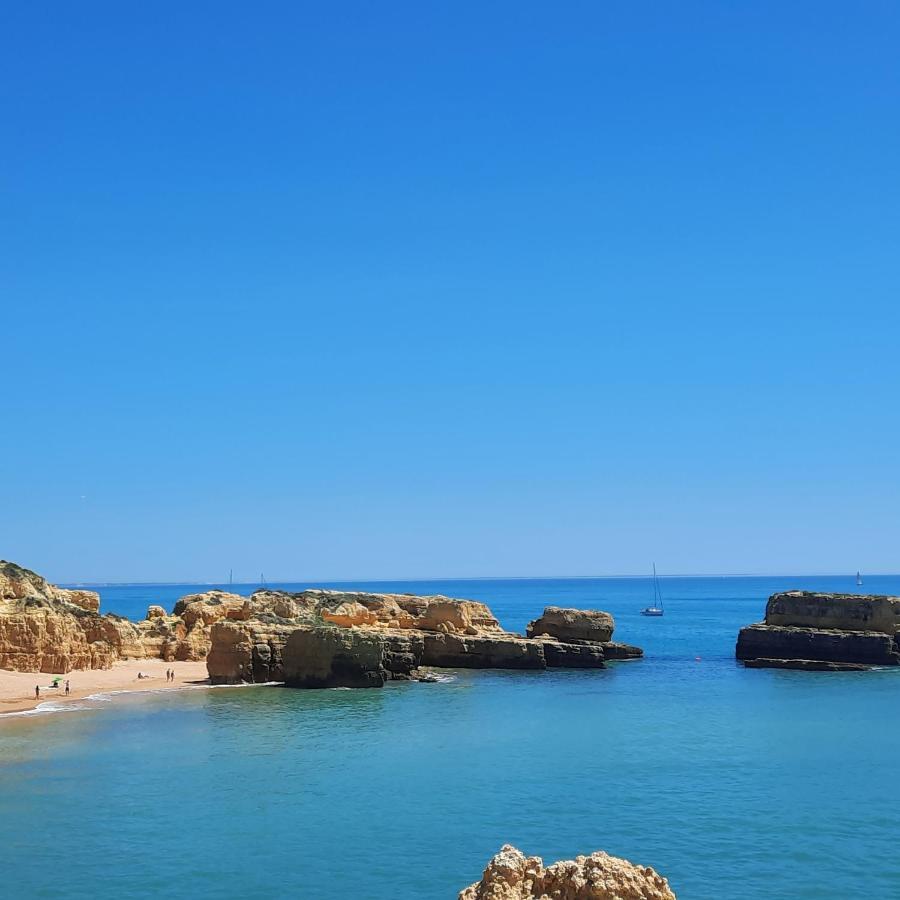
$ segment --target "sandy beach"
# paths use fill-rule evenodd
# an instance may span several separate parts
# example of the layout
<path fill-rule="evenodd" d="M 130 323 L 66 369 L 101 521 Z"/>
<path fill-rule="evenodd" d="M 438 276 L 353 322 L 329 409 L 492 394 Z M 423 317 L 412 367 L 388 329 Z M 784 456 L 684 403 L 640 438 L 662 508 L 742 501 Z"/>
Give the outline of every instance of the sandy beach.
<path fill-rule="evenodd" d="M 44 702 L 71 702 L 100 692 L 117 691 L 167 690 L 209 684 L 206 662 L 168 662 L 158 659 L 143 659 L 117 662 L 110 670 L 75 670 L 64 676 L 45 673 L 18 672 L 0 669 L 0 714 L 30 710 Z M 175 682 L 167 682 L 165 674 L 168 668 L 175 672 Z M 60 687 L 55 689 L 50 686 L 56 676 L 61 678 Z M 70 684 L 70 695 L 66 697 L 64 688 L 67 678 Z M 39 700 L 35 696 L 35 685 L 41 688 Z M 138 672 L 150 677 L 138 679 Z"/>

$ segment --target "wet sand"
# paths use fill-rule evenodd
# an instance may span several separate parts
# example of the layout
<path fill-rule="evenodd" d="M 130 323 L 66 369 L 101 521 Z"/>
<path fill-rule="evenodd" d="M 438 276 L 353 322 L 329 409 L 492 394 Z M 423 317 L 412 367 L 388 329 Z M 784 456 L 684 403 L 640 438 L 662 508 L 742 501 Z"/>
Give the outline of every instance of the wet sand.
<path fill-rule="evenodd" d="M 80 700 L 92 694 L 113 691 L 133 691 L 178 689 L 188 686 L 209 685 L 208 674 L 205 662 L 167 662 L 157 659 L 119 661 L 109 670 L 77 670 L 62 676 L 45 673 L 24 673 L 0 669 L 0 714 L 30 710 L 45 702 L 62 702 Z M 175 671 L 175 681 L 167 683 L 165 675 L 167 668 Z M 50 686 L 56 676 L 61 678 L 60 687 L 55 689 Z M 65 697 L 65 680 L 70 682 L 70 695 Z M 35 697 L 35 685 L 40 685 L 40 698 Z M 138 679 L 138 672 L 150 677 Z"/>

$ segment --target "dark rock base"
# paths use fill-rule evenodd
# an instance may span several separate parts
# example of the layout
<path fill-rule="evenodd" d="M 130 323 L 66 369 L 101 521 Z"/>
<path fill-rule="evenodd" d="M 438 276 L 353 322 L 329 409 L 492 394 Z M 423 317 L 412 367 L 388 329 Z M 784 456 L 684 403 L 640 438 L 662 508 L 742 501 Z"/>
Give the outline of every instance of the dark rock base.
<path fill-rule="evenodd" d="M 546 641 L 542 643 L 547 668 L 573 668 L 586 669 L 605 668 L 605 657 L 603 647 L 598 643 L 585 643 L 581 644 Z"/>
<path fill-rule="evenodd" d="M 780 659 L 757 658 L 743 661 L 746 668 L 771 668 L 829 672 L 867 671 L 873 667 L 862 663 L 832 662 L 817 660 L 795 659 Z"/>
<path fill-rule="evenodd" d="M 740 660 L 766 659 L 805 660 L 840 663 L 858 663 L 868 665 L 897 665 L 900 660 L 893 636 L 879 632 L 844 631 L 756 624 L 741 629 L 736 646 L 736 657 Z"/>
<path fill-rule="evenodd" d="M 453 634 L 436 633 L 424 635 L 424 647 L 422 664 L 436 667 L 459 668 L 485 668 L 531 670 L 538 670 L 546 668 L 543 645 L 539 642 L 518 638 L 497 638 L 486 636 L 465 636 Z"/>
<path fill-rule="evenodd" d="M 638 659 L 643 657 L 643 650 L 635 646 L 617 642 L 603 642 L 602 646 L 604 654 L 606 660 L 621 660 Z"/>

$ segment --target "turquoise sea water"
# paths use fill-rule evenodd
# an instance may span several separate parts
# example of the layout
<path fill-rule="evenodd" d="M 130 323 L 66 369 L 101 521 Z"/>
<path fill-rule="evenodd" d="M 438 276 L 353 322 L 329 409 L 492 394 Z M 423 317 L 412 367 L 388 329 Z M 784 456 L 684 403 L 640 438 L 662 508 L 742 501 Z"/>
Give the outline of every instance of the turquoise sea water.
<path fill-rule="evenodd" d="M 651 599 L 646 579 L 499 580 L 383 583 L 362 586 L 485 599 L 508 629 L 519 630 L 548 603 L 611 610 L 618 621 L 615 638 L 644 646 L 647 658 L 596 672 L 457 672 L 440 684 L 392 684 L 382 690 L 298 691 L 260 686 L 119 697 L 88 710 L 4 719 L 0 724 L 0 863 L 6 896 L 61 898 L 233 897 L 392 900 L 454 898 L 505 841 L 552 861 L 601 848 L 666 873 L 681 900 L 900 897 L 900 818 L 895 785 L 900 744 L 900 670 L 837 674 L 745 670 L 732 659 L 737 628 L 761 618 L 767 594 L 784 588 L 855 590 L 850 577 L 664 578 L 665 618 L 645 619 L 637 611 Z M 151 601 L 167 605 L 198 586 L 102 587 L 103 608 L 140 618 Z M 867 577 L 865 591 L 900 594 L 900 576 Z"/>

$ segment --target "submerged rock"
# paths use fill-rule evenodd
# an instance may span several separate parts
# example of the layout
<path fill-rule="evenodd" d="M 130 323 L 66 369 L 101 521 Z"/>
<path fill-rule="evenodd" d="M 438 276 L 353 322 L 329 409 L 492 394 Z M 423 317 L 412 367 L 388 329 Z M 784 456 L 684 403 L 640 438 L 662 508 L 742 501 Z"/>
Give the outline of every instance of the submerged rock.
<path fill-rule="evenodd" d="M 797 659 L 785 659 L 756 658 L 743 661 L 746 668 L 776 668 L 798 670 L 835 672 L 852 671 L 867 671 L 872 667 L 862 663 L 830 662 L 817 660 Z"/>
<path fill-rule="evenodd" d="M 772 667 L 832 671 L 876 665 L 883 666 L 900 664 L 897 635 L 900 624 L 900 598 L 869 595 L 828 594 L 794 591 L 771 595 L 767 604 L 765 621 L 740 629 L 735 650 L 736 658 L 755 668 Z"/>
<path fill-rule="evenodd" d="M 557 862 L 545 868 L 541 857 L 527 857 L 512 845 L 506 845 L 490 861 L 480 881 L 461 891 L 458 900 L 676 900 L 667 880 L 651 868 L 635 864 L 599 851 L 590 855 Z"/>

